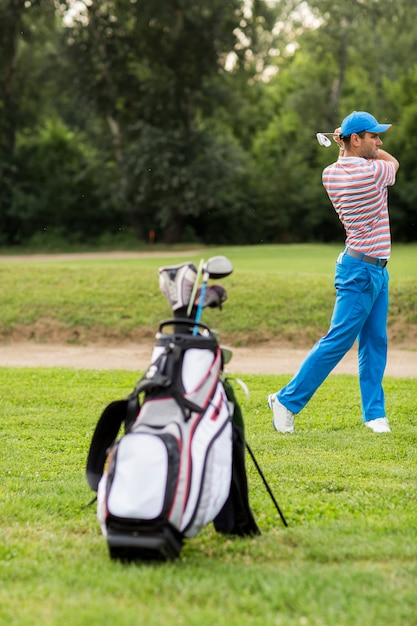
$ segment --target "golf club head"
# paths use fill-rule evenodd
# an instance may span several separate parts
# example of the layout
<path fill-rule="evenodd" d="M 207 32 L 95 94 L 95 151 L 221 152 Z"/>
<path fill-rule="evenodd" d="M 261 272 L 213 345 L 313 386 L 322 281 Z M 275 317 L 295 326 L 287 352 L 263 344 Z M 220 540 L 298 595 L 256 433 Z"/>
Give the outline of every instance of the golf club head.
<path fill-rule="evenodd" d="M 206 287 L 202 304 L 203 309 L 207 307 L 212 308 L 217 308 L 222 309 L 222 305 L 227 299 L 227 292 L 221 285 L 215 284 Z M 199 307 L 202 296 L 202 288 L 198 288 L 196 296 L 195 303 Z"/>
<path fill-rule="evenodd" d="M 231 262 L 227 257 L 220 255 L 214 256 L 208 259 L 204 267 L 204 272 L 208 274 L 209 278 L 216 279 L 224 278 L 229 275 L 233 272 L 233 266 Z"/>
<path fill-rule="evenodd" d="M 317 133 L 316 136 L 318 142 L 320 146 L 326 147 L 330 147 L 332 142 L 331 141 L 325 134 L 321 133 Z"/>

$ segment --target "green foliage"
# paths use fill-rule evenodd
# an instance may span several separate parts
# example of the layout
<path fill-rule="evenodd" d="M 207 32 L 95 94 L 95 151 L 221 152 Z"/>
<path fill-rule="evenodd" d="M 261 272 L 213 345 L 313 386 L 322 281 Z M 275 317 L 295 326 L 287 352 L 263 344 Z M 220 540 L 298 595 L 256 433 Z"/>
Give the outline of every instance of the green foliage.
<path fill-rule="evenodd" d="M 305 126 L 304 115 L 298 107 L 294 105 L 291 109 L 283 108 L 280 116 L 276 115 L 267 129 L 258 135 L 253 148 L 259 172 L 259 180 L 258 185 L 262 185 L 262 196 L 264 203 L 264 217 L 267 227 L 266 242 L 311 241 L 332 241 L 338 236 L 343 239 L 342 230 L 338 219 L 321 184 L 321 170 L 324 164 L 320 163 L 323 149 L 309 136 L 311 131 Z"/>
<path fill-rule="evenodd" d="M 222 56 L 233 47 L 233 28 L 238 24 L 239 2 L 216 1 L 198 4 L 186 1 L 176 7 L 170 2 L 118 2 L 107 4 L 90 3 L 87 14 L 88 22 L 75 24 L 68 32 L 71 44 L 67 49 L 74 63 L 71 73 L 78 76 L 77 90 L 87 83 L 91 101 L 95 102 L 97 115 L 108 121 L 112 133 L 127 215 L 140 236 L 145 238 L 152 229 L 169 243 L 182 240 L 186 224 L 190 233 L 197 230 L 198 218 L 208 212 L 225 214 L 230 203 L 226 189 L 236 187 L 235 160 L 226 161 L 223 148 L 210 135 L 198 128 L 199 111 L 209 113 L 215 101 L 213 94 Z M 128 64 L 125 54 L 128 49 Z"/>
<path fill-rule="evenodd" d="M 141 230 L 146 233 L 154 229 L 158 241 L 163 237 L 167 243 L 174 243 L 182 239 L 185 226 L 194 234 L 194 239 L 207 243 L 238 242 L 243 238 L 250 241 L 253 233 L 253 225 L 248 214 L 248 202 L 244 196 L 249 184 L 244 180 L 245 166 L 245 155 L 238 145 L 225 136 L 214 136 L 204 129 L 185 136 L 179 129 L 165 130 L 139 123 L 136 128 L 136 137 L 126 154 L 126 166 L 129 171 L 129 206 L 140 207 Z M 136 209 L 131 217 L 135 221 Z M 223 227 L 227 222 L 227 230 Z"/>
<path fill-rule="evenodd" d="M 414 380 L 386 379 L 386 391 L 393 434 L 378 436 L 361 426 L 359 394 L 355 377 L 332 375 L 297 420 L 294 436 L 278 436 L 272 429 L 265 396 L 286 381 L 286 376 L 245 376 L 251 392 L 249 400 L 236 389 L 244 413 L 247 438 L 290 526 L 283 526 L 250 458 L 246 459 L 252 508 L 263 535 L 252 539 L 230 538 L 216 534 L 211 525 L 185 544 L 179 561 L 163 564 L 137 563 L 128 565 L 111 561 L 96 519 L 94 506 L 85 507 L 92 497 L 84 475 L 89 442 L 96 422 L 106 404 L 129 393 L 137 379 L 133 372 L 30 368 L 16 369 L 0 368 L 2 396 L 0 518 L 0 621 L 11 626 L 103 626 L 133 626 L 143 622 L 151 626 L 211 624 L 222 626 L 270 626 L 388 624 L 395 626 L 413 626 L 417 609 L 415 590 L 417 547 L 415 504 L 416 427 L 413 419 L 417 386 Z"/>
<path fill-rule="evenodd" d="M 46 223 L 61 236 L 80 241 L 119 229 L 132 228 L 139 239 L 147 241 L 149 230 L 156 230 L 158 241 L 199 241 L 210 243 L 306 242 L 339 240 L 342 232 L 321 185 L 321 169 L 337 156 L 336 148 L 326 151 L 315 142 L 316 131 L 332 131 L 351 110 L 366 109 L 395 125 L 386 142 L 402 163 L 397 182 L 390 194 L 394 238 L 399 242 L 416 240 L 415 163 L 409 137 L 414 130 L 415 52 L 417 6 L 410 0 L 382 0 L 342 2 L 320 0 L 275 2 L 232 0 L 180 1 L 116 0 L 76 3 L 65 0 L 4 0 L 0 8 L 0 178 L 2 189 L 0 209 L 0 243 L 25 243 L 30 235 L 41 236 Z M 54 144 L 44 140 L 45 128 L 62 127 L 74 139 L 61 144 L 57 153 L 65 166 L 58 167 L 53 158 Z M 48 168 L 39 163 L 42 185 L 36 183 L 36 159 L 40 154 Z"/>
<path fill-rule="evenodd" d="M 392 132 L 387 137 L 386 145 L 395 154 L 400 156 L 400 167 L 397 184 L 391 189 L 390 193 L 395 210 L 391 212 L 392 233 L 395 238 L 404 241 L 414 241 L 417 233 L 417 200 L 416 187 L 414 183 L 417 175 L 417 168 L 410 139 L 417 130 L 417 107 L 414 95 L 417 84 L 417 66 L 414 65 L 399 82 L 392 82 L 386 81 L 385 85 L 387 96 L 393 104 L 393 119 L 396 124 Z"/>
<path fill-rule="evenodd" d="M 8 211 L 9 219 L 16 224 L 16 232 L 10 234 L 13 243 L 26 242 L 36 233 L 48 231 L 64 235 L 69 241 L 92 240 L 102 233 L 113 230 L 122 225 L 110 196 L 111 188 L 110 184 L 115 175 L 110 164 L 103 164 L 98 154 L 90 149 L 81 135 L 71 132 L 59 121 L 47 123 L 44 128 L 39 129 L 39 134 L 20 137 L 16 151 L 15 170 L 18 174 L 13 186 L 11 205 Z M 109 185 L 106 190 L 101 180 L 103 176 Z M 103 196 L 107 190 L 108 197 Z"/>
<path fill-rule="evenodd" d="M 46 79 L 41 69 L 45 67 L 45 60 L 48 46 L 45 42 L 46 33 L 51 33 L 51 25 L 54 21 L 55 11 L 52 0 L 41 0 L 22 2 L 18 0 L 2 0 L 0 7 L 0 183 L 1 187 L 0 210 L 0 243 L 6 244 L 12 241 L 14 232 L 18 226 L 9 214 L 16 179 L 19 175 L 14 162 L 14 153 L 18 129 L 37 123 L 42 117 L 47 99 L 46 90 L 39 88 L 39 79 Z"/>
<path fill-rule="evenodd" d="M 415 46 L 416 32 L 404 27 L 407 11 L 416 11 L 408 2 L 396 3 L 395 10 L 391 2 L 360 2 L 342 3 L 325 0 L 308 3 L 319 23 L 311 30 L 304 28 L 298 40 L 299 48 L 291 60 L 279 66 L 279 71 L 266 87 L 276 99 L 277 106 L 268 126 L 258 131 L 254 143 L 255 154 L 259 165 L 259 177 L 265 209 L 264 214 L 268 227 L 269 241 L 303 240 L 336 240 L 342 231 L 337 219 L 329 219 L 328 198 L 323 192 L 320 175 L 322 168 L 337 157 L 336 148 L 327 151 L 317 146 L 313 137 L 318 130 L 332 131 L 339 124 L 341 119 L 353 109 L 372 110 L 377 117 L 394 122 L 392 136 L 387 139 L 387 149 L 393 149 L 401 163 L 401 171 L 396 185 L 390 192 L 390 204 L 393 217 L 393 234 L 397 240 L 413 240 L 416 235 L 415 222 L 417 218 L 413 192 L 406 181 L 414 179 L 414 174 L 409 175 L 408 157 L 403 164 L 404 142 L 406 131 L 402 130 L 403 120 L 415 119 L 414 104 L 405 95 L 414 91 L 405 85 L 411 77 L 403 78 L 405 64 L 401 70 L 398 59 L 403 58 L 404 48 L 397 42 L 407 40 L 407 46 Z M 388 32 L 392 36 L 395 31 L 399 35 L 392 49 Z"/>

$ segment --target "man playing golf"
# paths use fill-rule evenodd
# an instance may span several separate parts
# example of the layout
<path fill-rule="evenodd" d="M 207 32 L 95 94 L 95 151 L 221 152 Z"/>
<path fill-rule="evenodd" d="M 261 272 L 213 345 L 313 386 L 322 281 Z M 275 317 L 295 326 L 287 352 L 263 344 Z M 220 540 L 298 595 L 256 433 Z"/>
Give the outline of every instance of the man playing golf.
<path fill-rule="evenodd" d="M 344 119 L 340 127 L 336 129 L 333 137 L 340 147 L 339 160 L 323 170 L 323 184 L 346 232 L 346 247 L 337 259 L 335 275 L 336 300 L 328 333 L 316 343 L 291 381 L 281 391 L 269 395 L 268 404 L 273 412 L 273 426 L 280 433 L 292 433 L 294 429 L 294 415 L 300 412 L 321 384 L 357 339 L 358 343 L 359 376 L 364 424 L 377 434 L 391 432 L 386 415 L 384 392 L 382 383 L 387 357 L 388 272 L 386 266 L 390 255 L 391 241 L 386 188 L 394 184 L 399 162 L 383 149 L 380 134 L 391 129 L 391 124 L 380 124 L 369 112 L 355 111 Z"/>

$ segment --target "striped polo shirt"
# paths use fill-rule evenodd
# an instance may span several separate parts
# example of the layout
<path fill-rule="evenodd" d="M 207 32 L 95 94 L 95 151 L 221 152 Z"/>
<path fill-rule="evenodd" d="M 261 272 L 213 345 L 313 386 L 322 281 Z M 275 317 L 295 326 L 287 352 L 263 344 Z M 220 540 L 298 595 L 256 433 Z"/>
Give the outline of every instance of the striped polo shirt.
<path fill-rule="evenodd" d="M 376 159 L 366 159 L 358 157 L 339 157 L 338 161 L 324 169 L 322 177 L 323 184 L 334 207 L 344 227 L 346 234 L 346 246 L 372 257 L 387 259 L 390 255 L 391 241 L 387 196 L 387 187 L 395 184 L 395 168 L 394 163 Z"/>

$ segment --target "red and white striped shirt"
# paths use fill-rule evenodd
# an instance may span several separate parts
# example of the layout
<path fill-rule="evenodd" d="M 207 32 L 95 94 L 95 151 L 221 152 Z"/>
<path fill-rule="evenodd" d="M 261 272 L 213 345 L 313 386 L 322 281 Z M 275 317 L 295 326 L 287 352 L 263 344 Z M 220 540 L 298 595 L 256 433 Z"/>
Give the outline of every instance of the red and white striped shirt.
<path fill-rule="evenodd" d="M 323 184 L 334 207 L 345 229 L 346 235 L 346 246 L 366 255 L 386 259 L 390 257 L 391 240 L 387 196 L 387 187 L 395 184 L 395 165 L 391 162 L 375 159 L 368 159 L 357 157 L 339 157 L 338 161 L 324 169 L 322 177 Z"/>

